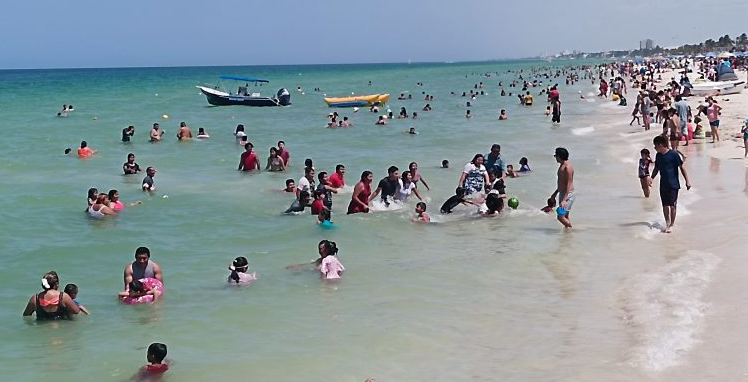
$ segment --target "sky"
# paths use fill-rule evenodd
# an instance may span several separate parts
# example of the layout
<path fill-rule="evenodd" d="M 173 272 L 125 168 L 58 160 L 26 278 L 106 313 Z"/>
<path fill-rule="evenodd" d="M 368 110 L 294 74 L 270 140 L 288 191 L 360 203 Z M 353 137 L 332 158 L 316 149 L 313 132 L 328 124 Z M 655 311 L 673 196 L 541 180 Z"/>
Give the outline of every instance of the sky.
<path fill-rule="evenodd" d="M 690 0 L 625 0 L 611 1 L 589 0 L 513 0 L 379 0 L 371 2 L 345 0 L 273 0 L 267 1 L 245 0 L 180 1 L 174 0 L 73 0 L 65 2 L 45 0 L 27 0 L 6 2 L 0 15 L 0 69 L 105 67 L 241 65 L 344 63 L 474 61 L 519 58 L 559 53 L 564 50 L 595 51 L 636 49 L 641 39 L 652 38 L 657 45 L 672 46 L 698 42 L 728 34 L 734 37 L 748 30 L 744 20 L 748 10 L 748 0 L 722 0 L 713 3 Z"/>

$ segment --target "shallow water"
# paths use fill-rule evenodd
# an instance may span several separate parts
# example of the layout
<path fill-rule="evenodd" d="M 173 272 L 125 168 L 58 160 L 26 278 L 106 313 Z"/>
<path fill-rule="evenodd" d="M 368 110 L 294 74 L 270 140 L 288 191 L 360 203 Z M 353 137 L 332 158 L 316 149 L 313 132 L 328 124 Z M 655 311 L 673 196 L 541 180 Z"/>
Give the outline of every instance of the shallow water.
<path fill-rule="evenodd" d="M 43 378 L 125 380 L 145 361 L 145 349 L 151 341 L 165 342 L 175 363 L 168 379 L 183 381 L 235 376 L 238 367 L 256 380 L 352 381 L 374 376 L 378 380 L 658 380 L 656 372 L 677 366 L 695 342 L 706 304 L 699 298 L 718 259 L 708 252 L 685 252 L 689 245 L 660 239 L 656 228 L 661 219 L 655 189 L 652 200 L 641 199 L 635 161 L 651 137 L 636 133 L 622 139 L 630 109 L 577 95 L 595 90 L 588 82 L 561 88 L 564 112 L 561 126 L 548 122 L 542 95 L 531 109 L 518 106 L 515 97 L 499 97 L 498 79 L 507 85 L 515 75 L 507 69 L 528 68 L 539 63 L 509 63 L 268 67 L 111 69 L 1 71 L 0 125 L 6 133 L 0 141 L 0 203 L 4 217 L 0 234 L 2 295 L 0 365 L 10 380 Z M 436 224 L 412 225 L 414 197 L 401 210 L 346 217 L 350 193 L 334 197 L 334 230 L 321 230 L 311 216 L 281 216 L 292 200 L 278 191 L 287 177 L 298 180 L 307 157 L 314 158 L 315 168 L 332 172 L 336 163 L 347 165 L 347 183 L 354 184 L 362 170 L 372 170 L 377 181 L 391 164 L 403 169 L 416 160 L 432 191 L 422 190 Z M 454 192 L 462 166 L 476 153 L 486 153 L 492 143 L 500 143 L 507 164 L 528 156 L 533 174 L 508 181 L 508 193 L 520 199 L 520 208 L 493 219 L 477 218 L 469 208 L 441 217 L 437 208 Z M 51 268 L 60 272 L 62 284 L 74 282 L 81 288 L 78 299 L 94 313 L 73 322 L 38 324 L 20 318 L 26 299 L 38 289 L 39 277 Z M 257 89 L 273 94 L 281 85 L 292 91 L 291 108 L 210 107 L 194 85 L 212 81 L 221 74 L 267 77 L 273 82 Z M 147 245 L 165 273 L 165 299 L 152 306 L 122 306 L 114 297 L 122 287 L 122 270 L 138 246 Z M 367 111 L 337 110 L 353 119 L 353 129 L 326 129 L 324 94 L 342 96 L 352 93 L 392 93 L 391 110 L 417 111 L 420 119 L 395 120 L 385 127 L 374 126 L 376 115 Z M 577 201 L 573 210 L 574 232 L 564 233 L 554 218 L 538 211 L 555 187 L 556 164 L 552 156 L 555 146 L 567 146 L 576 167 Z M 241 151 L 231 133 L 242 122 L 264 165 L 268 148 L 283 138 L 292 154 L 289 173 L 239 174 L 236 168 Z M 346 272 L 341 283 L 323 284 L 315 273 L 287 271 L 285 265 L 315 259 L 318 240 L 336 240 Z M 102 191 L 117 188 L 124 202 L 144 201 L 113 219 L 98 221 L 84 216 L 86 190 L 93 186 Z M 260 279 L 250 288 L 229 288 L 224 284 L 229 261 L 246 255 Z M 139 191 L 141 176 L 122 177 L 121 166 L 130 151 L 142 167 L 157 166 L 155 195 Z M 179 121 L 209 130 L 210 140 L 178 143 L 174 137 Z M 85 139 L 98 152 L 90 161 L 64 156 L 61 152 Z M 464 119 L 467 98 L 449 95 L 469 90 L 481 80 L 488 94 L 472 101 L 472 120 Z M 148 130 L 155 121 L 166 131 L 164 143 L 148 144 Z M 132 123 L 138 131 L 130 144 L 119 143 L 120 130 Z M 697 190 L 682 199 L 681 220 L 700 195 Z M 65 102 L 77 109 L 67 118 L 54 117 Z M 508 109 L 509 121 L 497 121 L 500 108 Z M 402 92 L 413 94 L 413 101 L 394 100 Z M 444 158 L 450 159 L 450 169 L 437 168 Z M 435 100 L 424 102 L 422 92 L 434 95 Z M 426 102 L 433 106 L 432 112 L 419 111 Z M 420 135 L 403 133 L 414 126 Z M 477 74 L 499 72 L 488 79 Z"/>

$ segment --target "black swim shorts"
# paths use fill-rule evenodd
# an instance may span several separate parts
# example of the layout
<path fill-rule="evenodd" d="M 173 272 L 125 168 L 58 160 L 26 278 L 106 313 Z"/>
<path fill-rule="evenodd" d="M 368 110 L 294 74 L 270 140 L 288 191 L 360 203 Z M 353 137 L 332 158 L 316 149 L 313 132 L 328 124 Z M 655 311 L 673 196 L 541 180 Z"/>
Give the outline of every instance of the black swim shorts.
<path fill-rule="evenodd" d="M 660 195 L 663 206 L 675 206 L 677 202 L 679 189 L 672 188 L 668 187 L 664 187 L 660 186 Z"/>

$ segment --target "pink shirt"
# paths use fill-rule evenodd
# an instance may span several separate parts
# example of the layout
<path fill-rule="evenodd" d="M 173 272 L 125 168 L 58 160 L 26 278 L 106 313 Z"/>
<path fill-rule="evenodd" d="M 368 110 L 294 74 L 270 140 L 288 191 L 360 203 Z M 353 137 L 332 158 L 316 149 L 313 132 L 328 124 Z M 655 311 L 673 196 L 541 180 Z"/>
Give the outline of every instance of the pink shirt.
<path fill-rule="evenodd" d="M 720 108 L 717 104 L 713 104 L 707 108 L 707 117 L 710 122 L 713 122 L 719 119 L 719 108 Z"/>
<path fill-rule="evenodd" d="M 323 279 L 340 279 L 340 273 L 345 270 L 344 266 L 340 263 L 336 256 L 326 256 L 321 263 L 320 270 Z"/>

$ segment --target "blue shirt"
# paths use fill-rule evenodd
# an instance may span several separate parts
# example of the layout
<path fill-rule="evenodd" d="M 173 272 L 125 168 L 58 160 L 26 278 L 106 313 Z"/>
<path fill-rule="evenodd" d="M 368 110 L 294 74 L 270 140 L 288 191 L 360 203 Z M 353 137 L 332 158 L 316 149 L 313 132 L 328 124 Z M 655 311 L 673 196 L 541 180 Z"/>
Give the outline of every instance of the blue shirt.
<path fill-rule="evenodd" d="M 503 160 L 499 154 L 496 158 L 491 158 L 490 153 L 485 155 L 485 162 L 484 164 L 488 172 L 493 172 L 499 177 L 503 176 L 505 169 L 505 164 Z"/>
<path fill-rule="evenodd" d="M 678 114 L 682 126 L 685 126 L 687 121 L 688 115 L 688 104 L 683 100 L 677 102 L 676 103 L 675 101 L 674 106 Z"/>
<path fill-rule="evenodd" d="M 679 154 L 673 150 L 668 150 L 665 154 L 657 153 L 656 155 L 654 168 L 660 172 L 660 188 L 680 189 L 678 171 L 683 162 Z"/>

